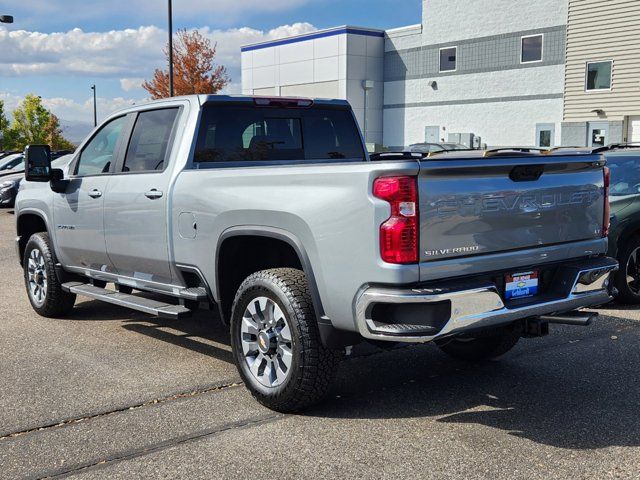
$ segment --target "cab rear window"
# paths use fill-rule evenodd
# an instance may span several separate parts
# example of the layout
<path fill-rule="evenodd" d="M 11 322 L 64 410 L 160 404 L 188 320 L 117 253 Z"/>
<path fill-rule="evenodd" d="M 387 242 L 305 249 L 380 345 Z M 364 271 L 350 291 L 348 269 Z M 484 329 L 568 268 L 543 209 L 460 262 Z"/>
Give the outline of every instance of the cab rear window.
<path fill-rule="evenodd" d="M 359 133 L 350 110 L 315 107 L 311 108 L 263 108 L 250 106 L 224 105 L 204 106 L 194 159 L 195 162 L 220 162 L 303 161 L 322 160 L 364 161 L 365 157 Z"/>

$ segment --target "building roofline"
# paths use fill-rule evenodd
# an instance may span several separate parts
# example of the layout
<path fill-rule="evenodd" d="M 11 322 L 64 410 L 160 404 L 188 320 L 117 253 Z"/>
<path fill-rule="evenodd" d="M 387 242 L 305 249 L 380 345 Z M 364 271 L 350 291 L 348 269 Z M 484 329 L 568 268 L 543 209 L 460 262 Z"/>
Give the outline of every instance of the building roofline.
<path fill-rule="evenodd" d="M 382 38 L 385 34 L 384 30 L 353 26 L 340 26 L 295 36 L 263 42 L 245 45 L 241 47 L 241 52 L 245 52 L 267 48 L 301 42 L 315 39 L 328 37 L 345 34 L 367 36 L 372 36 Z"/>
<path fill-rule="evenodd" d="M 390 29 L 386 30 L 387 36 L 392 37 L 397 36 L 401 36 L 418 33 L 422 31 L 424 25 L 420 24 L 417 24 Z"/>

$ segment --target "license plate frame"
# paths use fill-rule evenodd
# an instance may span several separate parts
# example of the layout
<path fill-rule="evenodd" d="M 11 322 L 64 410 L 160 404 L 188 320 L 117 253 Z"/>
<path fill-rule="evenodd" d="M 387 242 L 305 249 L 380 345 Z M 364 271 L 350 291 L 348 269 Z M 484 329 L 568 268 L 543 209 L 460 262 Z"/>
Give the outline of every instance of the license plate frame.
<path fill-rule="evenodd" d="M 505 274 L 505 300 L 514 300 L 524 298 L 530 298 L 539 294 L 539 270 L 533 270 L 532 271 L 509 274 Z"/>

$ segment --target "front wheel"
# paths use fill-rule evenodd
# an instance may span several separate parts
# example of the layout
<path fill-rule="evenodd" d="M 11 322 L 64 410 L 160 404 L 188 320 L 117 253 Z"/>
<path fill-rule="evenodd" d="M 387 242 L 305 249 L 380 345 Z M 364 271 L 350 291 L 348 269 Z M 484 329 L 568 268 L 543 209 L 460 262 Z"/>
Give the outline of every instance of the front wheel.
<path fill-rule="evenodd" d="M 232 309 L 231 336 L 235 362 L 244 383 L 258 401 L 270 409 L 282 412 L 298 411 L 319 402 L 328 392 L 339 364 L 339 354 L 324 347 L 321 342 L 310 293 L 304 273 L 297 269 L 283 268 L 261 271 L 253 274 L 244 281 L 237 292 Z"/>
<path fill-rule="evenodd" d="M 493 359 L 505 354 L 513 348 L 518 342 L 523 332 L 521 323 L 518 322 L 508 326 L 484 331 L 468 335 L 461 335 L 436 341 L 436 345 L 445 353 L 450 356 L 457 359 L 467 361 L 479 361 Z"/>
<path fill-rule="evenodd" d="M 46 317 L 59 317 L 68 314 L 74 306 L 76 295 L 63 291 L 55 271 L 55 260 L 54 253 L 50 245 L 49 235 L 45 233 L 38 233 L 31 236 L 26 246 L 23 260 L 25 284 L 30 302 L 34 310 L 40 315 Z"/>

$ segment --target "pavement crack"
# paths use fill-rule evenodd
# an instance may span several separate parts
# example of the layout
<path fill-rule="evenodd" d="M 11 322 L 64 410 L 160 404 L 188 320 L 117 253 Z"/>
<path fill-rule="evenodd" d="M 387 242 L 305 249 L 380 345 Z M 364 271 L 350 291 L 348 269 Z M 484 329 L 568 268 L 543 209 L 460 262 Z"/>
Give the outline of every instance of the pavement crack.
<path fill-rule="evenodd" d="M 111 464 L 144 456 L 179 445 L 200 440 L 204 438 L 215 436 L 233 430 L 254 427 L 273 422 L 286 417 L 288 415 L 276 413 L 271 413 L 231 423 L 218 427 L 196 432 L 164 441 L 154 444 L 115 454 L 107 457 L 101 458 L 63 470 L 47 473 L 36 478 L 40 480 L 61 478 L 74 475 L 80 472 L 103 468 Z"/>
<path fill-rule="evenodd" d="M 212 386 L 200 389 L 185 391 L 135 404 L 117 408 L 112 410 L 97 413 L 53 422 L 24 430 L 7 433 L 0 436 L 0 442 L 11 439 L 31 433 L 45 431 L 85 422 L 98 418 L 100 418 L 124 412 L 138 409 L 182 399 L 225 390 L 244 385 L 240 382 L 234 382 L 225 384 Z"/>

